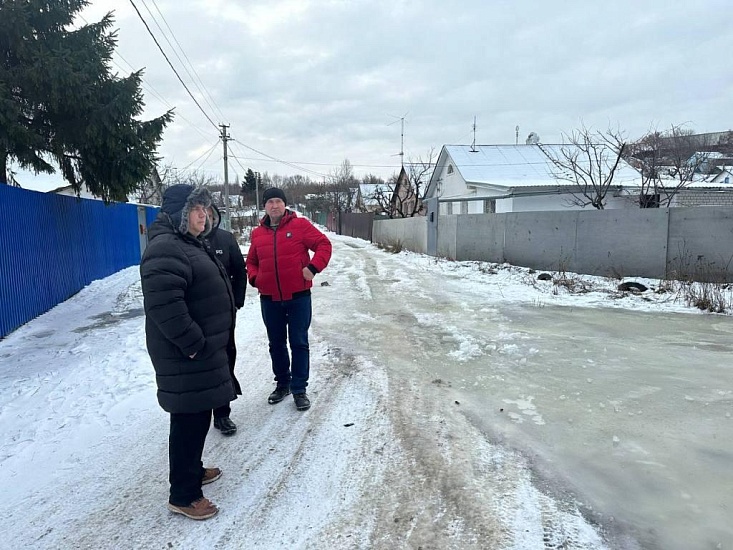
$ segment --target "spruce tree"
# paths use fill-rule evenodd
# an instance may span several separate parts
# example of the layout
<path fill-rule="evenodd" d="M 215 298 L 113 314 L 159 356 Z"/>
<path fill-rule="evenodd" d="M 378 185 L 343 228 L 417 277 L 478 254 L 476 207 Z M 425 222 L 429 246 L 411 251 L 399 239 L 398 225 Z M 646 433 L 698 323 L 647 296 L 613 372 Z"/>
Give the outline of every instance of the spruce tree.
<path fill-rule="evenodd" d="M 113 23 L 112 14 L 107 14 L 100 22 L 73 28 L 74 17 L 90 2 L 82 0 L 0 0 L 0 183 L 8 182 L 8 160 L 14 160 L 19 166 L 36 172 L 53 173 L 59 168 L 63 176 L 78 192 L 84 183 L 90 191 L 106 200 L 123 200 L 150 175 L 156 160 L 156 148 L 166 124 L 172 120 L 172 111 L 149 121 L 138 121 L 144 105 L 141 89 L 141 70 L 122 79 L 111 72 L 110 63 L 116 43 L 116 33 L 110 30 Z"/>
<path fill-rule="evenodd" d="M 242 184 L 242 194 L 252 193 L 255 192 L 257 177 L 251 168 L 246 171 L 243 183 Z"/>

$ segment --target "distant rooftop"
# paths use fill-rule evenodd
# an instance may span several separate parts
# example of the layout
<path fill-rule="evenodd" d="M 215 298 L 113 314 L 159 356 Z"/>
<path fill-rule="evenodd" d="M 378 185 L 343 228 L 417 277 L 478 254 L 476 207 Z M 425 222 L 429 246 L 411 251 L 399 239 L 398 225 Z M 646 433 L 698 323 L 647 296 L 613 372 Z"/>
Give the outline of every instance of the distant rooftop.
<path fill-rule="evenodd" d="M 547 144 L 525 144 L 523 145 L 446 145 L 445 148 L 466 182 L 472 184 L 498 185 L 508 187 L 553 186 L 558 185 L 558 181 L 552 174 L 557 171 L 547 155 L 559 158 L 562 150 L 572 149 L 573 145 Z M 638 185 L 640 176 L 638 172 L 624 161 L 621 161 L 614 180 L 617 185 L 629 184 Z"/>

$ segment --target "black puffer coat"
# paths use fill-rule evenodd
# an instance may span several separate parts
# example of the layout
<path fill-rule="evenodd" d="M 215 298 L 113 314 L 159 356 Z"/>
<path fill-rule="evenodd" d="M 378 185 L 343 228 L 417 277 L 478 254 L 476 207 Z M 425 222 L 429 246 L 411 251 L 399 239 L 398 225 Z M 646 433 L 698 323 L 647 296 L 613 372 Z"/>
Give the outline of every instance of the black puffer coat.
<path fill-rule="evenodd" d="M 149 243 L 140 266 L 146 318 L 146 339 L 148 351 L 155 368 L 159 403 L 164 410 L 171 413 L 192 413 L 216 408 L 236 399 L 233 381 L 229 366 L 228 352 L 234 341 L 233 331 L 235 315 L 234 297 L 226 273 L 203 241 L 203 235 L 196 238 L 189 233 L 181 233 L 186 227 L 189 208 L 197 204 L 208 205 L 208 192 L 203 196 L 191 186 L 179 185 L 167 190 L 166 194 L 179 199 L 183 193 L 185 205 L 179 212 L 171 212 L 171 204 L 178 206 L 181 200 L 164 201 L 163 209 L 149 230 Z"/>
<path fill-rule="evenodd" d="M 213 252 L 224 267 L 229 275 L 234 295 L 236 308 L 243 307 L 245 299 L 247 283 L 247 272 L 244 258 L 235 237 L 231 232 L 224 230 L 219 227 L 221 220 L 219 212 L 217 208 L 213 206 L 214 215 L 211 231 L 207 234 L 206 239 L 210 244 Z"/>

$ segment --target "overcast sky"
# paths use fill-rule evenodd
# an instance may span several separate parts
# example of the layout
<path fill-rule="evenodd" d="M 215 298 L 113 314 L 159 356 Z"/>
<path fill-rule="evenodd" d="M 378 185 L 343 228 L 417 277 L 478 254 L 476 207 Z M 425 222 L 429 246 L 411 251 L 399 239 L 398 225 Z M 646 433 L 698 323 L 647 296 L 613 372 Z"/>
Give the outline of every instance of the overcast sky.
<path fill-rule="evenodd" d="M 247 169 L 290 176 L 297 173 L 321 180 L 348 158 L 358 176 L 370 173 L 387 178 L 400 169 L 400 117 L 404 116 L 404 160 L 426 158 L 431 147 L 438 152 L 443 144 L 471 144 L 476 116 L 476 144 L 514 144 L 518 125 L 519 144 L 533 131 L 546 143 L 556 143 L 583 123 L 596 129 L 619 128 L 635 139 L 651 128 L 664 129 L 680 123 L 700 133 L 733 129 L 733 74 L 728 68 L 733 42 L 729 0 L 563 1 L 406 0 L 248 0 L 244 3 L 220 0 L 134 0 L 172 62 L 214 124 L 229 123 L 236 159 L 230 159 L 230 181 Z M 128 1 L 95 1 L 82 15 L 91 23 L 113 9 L 119 42 L 113 70 L 122 72 L 144 68 L 145 116 L 151 118 L 175 106 L 176 118 L 166 131 L 159 150 L 165 164 L 204 171 L 223 180 L 222 150 L 217 131 L 186 93 Z M 168 42 L 179 42 L 211 98 L 202 96 Z M 64 182 L 22 175 L 22 187 L 46 190 Z M 305 171 L 266 159 L 245 146 L 302 167 Z"/>

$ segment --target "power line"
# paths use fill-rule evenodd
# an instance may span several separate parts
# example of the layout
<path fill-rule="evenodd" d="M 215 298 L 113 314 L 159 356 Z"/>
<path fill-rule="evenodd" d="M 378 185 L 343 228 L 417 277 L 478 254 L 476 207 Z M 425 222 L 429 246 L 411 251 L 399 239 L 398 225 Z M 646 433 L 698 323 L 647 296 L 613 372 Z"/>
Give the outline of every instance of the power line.
<path fill-rule="evenodd" d="M 293 164 L 302 165 L 311 165 L 320 166 L 337 167 L 341 164 L 312 162 L 292 161 L 287 161 Z M 352 167 L 367 168 L 396 168 L 394 164 L 386 165 L 358 164 L 350 163 Z M 232 157 L 235 158 L 239 158 L 243 160 L 261 161 L 270 162 L 284 162 L 279 160 L 264 159 L 253 157 Z M 406 165 L 415 164 L 421 164 L 417 163 L 405 162 Z"/>
<path fill-rule="evenodd" d="M 223 117 L 221 111 L 214 107 L 211 102 L 207 99 L 207 96 L 213 100 L 210 94 L 201 80 L 176 37 L 174 32 L 168 24 L 164 16 L 156 4 L 155 0 L 151 0 L 155 8 L 162 19 L 170 34 L 181 52 L 188 62 L 193 72 L 196 76 L 192 75 L 176 49 L 168 38 L 165 32 L 158 22 L 155 16 L 147 5 L 145 0 L 140 0 L 144 6 L 157 27 L 188 75 L 189 76 L 207 104 L 213 111 L 218 111 L 219 116 Z M 200 81 L 201 86 L 198 85 Z M 202 91 L 202 85 L 204 89 Z"/>
<path fill-rule="evenodd" d="M 168 57 L 139 10 L 134 0 L 130 1 L 138 16 L 143 23 L 148 33 L 151 37 L 178 79 L 194 102 L 218 133 L 219 128 L 217 124 L 212 120 L 193 95 Z M 324 178 L 329 176 L 277 158 L 262 152 L 254 148 L 243 143 L 235 142 L 242 146 L 258 154 L 291 167 L 303 172 Z M 150 12 L 145 4 L 146 9 Z"/>
<path fill-rule="evenodd" d="M 174 109 L 175 108 L 170 102 L 166 100 L 164 96 L 148 83 L 141 79 L 143 87 L 155 97 L 170 109 Z M 180 118 L 188 124 L 201 135 L 208 139 L 212 136 L 206 133 L 179 112 L 176 113 L 176 118 Z M 128 65 L 134 73 L 135 69 L 130 62 L 125 59 L 119 52 L 114 52 L 122 61 Z M 113 63 L 123 72 L 128 72 L 120 64 L 113 60 Z"/>
<path fill-rule="evenodd" d="M 191 69 L 203 88 L 204 92 L 208 95 L 211 102 L 209 105 L 213 104 L 213 108 L 217 111 L 222 120 L 226 119 L 222 111 L 218 106 L 212 95 L 208 90 L 204 84 L 203 81 L 198 74 L 193 64 L 190 60 L 185 51 L 177 39 L 172 29 L 154 0 L 152 0 L 153 4 L 160 15 L 174 40 L 179 47 L 181 52 L 187 61 Z"/>
<path fill-rule="evenodd" d="M 212 145 L 212 147 L 198 157 L 187 165 L 187 166 L 181 169 L 181 171 L 184 171 L 197 162 L 203 157 L 208 154 L 207 159 L 208 161 L 208 156 L 210 156 L 214 149 L 218 144 L 218 141 Z M 203 166 L 203 162 L 202 165 L 200 166 Z"/>
<path fill-rule="evenodd" d="M 303 172 L 311 174 L 316 176 L 325 178 L 330 176 L 302 167 L 290 162 L 279 159 L 275 157 L 262 152 L 256 149 L 238 141 L 233 141 L 237 144 L 256 153 L 274 161 L 278 162 L 296 169 Z"/>
<path fill-rule="evenodd" d="M 166 106 L 170 109 L 176 108 L 159 92 L 148 82 L 141 78 L 141 83 L 143 87 Z M 200 133 L 203 137 L 210 138 L 211 136 L 204 133 L 200 128 L 190 121 L 180 113 L 176 113 L 176 117 L 180 118 L 186 122 L 195 130 Z M 122 60 L 129 68 L 132 72 L 136 72 L 137 70 L 129 61 L 116 50 L 113 53 Z M 121 72 L 125 73 L 128 71 L 113 59 L 112 62 Z M 80 14 L 76 15 L 87 25 L 90 23 Z"/>
<path fill-rule="evenodd" d="M 218 132 L 218 127 L 201 106 L 192 93 L 179 74 L 162 48 L 160 44 L 143 17 L 134 1 L 135 0 L 130 0 L 130 1 L 138 16 L 144 25 L 147 31 L 154 41 L 156 45 L 175 74 L 178 79 L 185 89 L 196 105 L 206 118 Z"/>
<path fill-rule="evenodd" d="M 207 162 L 213 153 L 213 152 L 218 144 L 217 142 L 214 147 L 213 146 L 206 157 L 200 164 L 197 169 L 197 170 L 201 170 L 203 167 Z"/>
<path fill-rule="evenodd" d="M 230 146 L 229 148 L 230 156 L 230 158 L 233 158 L 243 171 L 243 174 L 246 174 L 246 170 L 239 160 L 239 157 L 235 156 L 232 151 Z"/>

